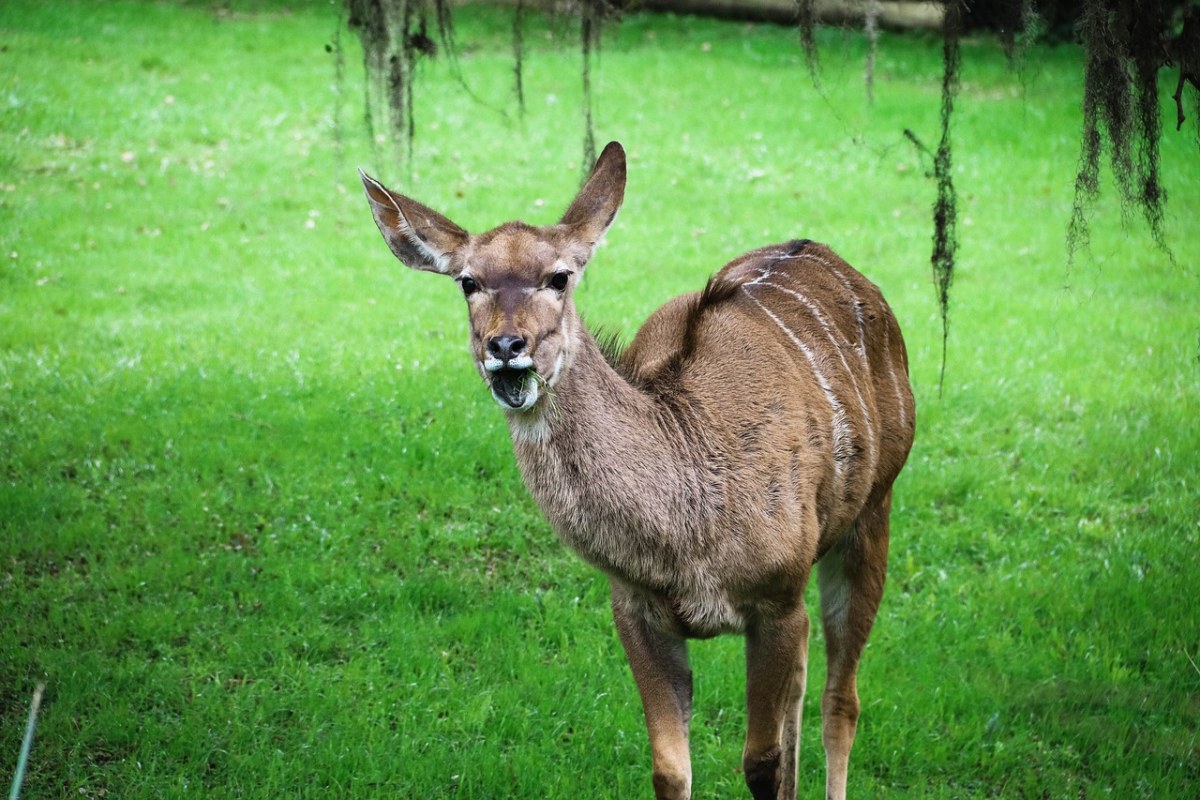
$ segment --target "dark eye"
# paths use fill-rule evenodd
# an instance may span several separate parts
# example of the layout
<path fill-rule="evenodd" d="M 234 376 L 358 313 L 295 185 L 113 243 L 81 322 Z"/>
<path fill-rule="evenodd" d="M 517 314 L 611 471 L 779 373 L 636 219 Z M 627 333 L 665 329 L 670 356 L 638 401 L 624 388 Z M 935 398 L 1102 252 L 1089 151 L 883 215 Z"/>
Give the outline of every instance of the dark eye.
<path fill-rule="evenodd" d="M 465 296 L 469 296 L 478 290 L 479 286 L 476 280 L 468 276 L 465 276 L 460 279 L 460 285 Z"/>
<path fill-rule="evenodd" d="M 562 292 L 566 289 L 569 281 L 570 273 L 566 271 L 561 271 L 556 273 L 549 279 L 549 286 L 556 291 Z"/>

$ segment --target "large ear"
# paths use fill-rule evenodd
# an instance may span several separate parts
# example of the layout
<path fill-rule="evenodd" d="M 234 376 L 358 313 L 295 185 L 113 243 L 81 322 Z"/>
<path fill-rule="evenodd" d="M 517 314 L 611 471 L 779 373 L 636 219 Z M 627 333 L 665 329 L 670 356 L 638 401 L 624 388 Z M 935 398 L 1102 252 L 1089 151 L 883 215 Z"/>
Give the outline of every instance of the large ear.
<path fill-rule="evenodd" d="M 450 220 L 424 205 L 402 195 L 395 194 L 360 169 L 360 174 L 376 223 L 393 253 L 408 267 L 448 274 L 450 254 L 468 241 L 469 234 Z"/>
<path fill-rule="evenodd" d="M 609 143 L 598 158 L 588 179 L 561 219 L 560 224 L 571 227 L 575 236 L 593 248 L 599 243 L 614 220 L 622 204 L 626 181 L 626 155 L 621 145 L 615 141 Z"/>

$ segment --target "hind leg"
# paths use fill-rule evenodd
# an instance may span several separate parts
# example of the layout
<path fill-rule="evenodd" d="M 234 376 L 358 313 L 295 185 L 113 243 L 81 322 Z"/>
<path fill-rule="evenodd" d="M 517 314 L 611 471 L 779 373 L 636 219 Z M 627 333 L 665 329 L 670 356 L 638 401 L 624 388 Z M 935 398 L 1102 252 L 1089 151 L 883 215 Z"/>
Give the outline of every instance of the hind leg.
<path fill-rule="evenodd" d="M 800 726 L 806 676 L 809 624 L 807 613 L 802 601 L 788 614 L 779 618 L 760 620 L 746 632 L 747 690 L 747 737 L 743 754 L 743 766 L 746 783 L 755 800 L 795 800 Z"/>
<path fill-rule="evenodd" d="M 826 641 L 827 679 L 822 699 L 822 735 L 827 761 L 827 800 L 845 799 L 849 757 L 855 736 L 860 707 L 856 684 L 858 665 L 878 609 L 885 582 L 891 496 L 890 488 L 886 494 L 868 504 L 845 539 L 824 555 L 819 563 L 819 580 L 822 622 Z"/>

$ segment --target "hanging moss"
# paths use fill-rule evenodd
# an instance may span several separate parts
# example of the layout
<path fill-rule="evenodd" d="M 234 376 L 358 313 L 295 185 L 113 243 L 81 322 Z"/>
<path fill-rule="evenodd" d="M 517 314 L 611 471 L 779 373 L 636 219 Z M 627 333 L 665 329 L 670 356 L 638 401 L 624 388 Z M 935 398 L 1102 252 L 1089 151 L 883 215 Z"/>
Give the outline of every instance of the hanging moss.
<path fill-rule="evenodd" d="M 343 34 L 346 22 L 344 13 L 340 8 L 337 19 L 337 24 L 332 43 L 326 45 L 326 51 L 333 55 L 335 76 L 334 89 L 335 95 L 332 116 L 332 134 L 334 141 L 334 149 L 336 161 L 335 166 L 336 173 L 340 174 L 342 170 L 342 161 L 344 154 L 344 135 L 342 91 L 345 84 L 345 62 L 343 40 Z"/>
<path fill-rule="evenodd" d="M 593 2 L 583 0 L 581 16 L 582 78 L 582 99 L 584 123 L 581 170 L 581 181 L 586 180 L 588 171 L 597 158 L 595 142 L 593 114 L 593 102 L 591 80 L 591 56 L 600 43 L 602 24 Z"/>
<path fill-rule="evenodd" d="M 874 106 L 874 88 L 875 66 L 879 35 L 878 26 L 878 20 L 881 9 L 880 0 L 867 0 L 864 10 L 864 31 L 868 45 L 865 72 L 865 83 L 868 105 Z"/>
<path fill-rule="evenodd" d="M 375 147 L 376 138 L 374 122 L 378 101 L 374 94 L 381 86 L 390 43 L 388 21 L 383 0 L 347 0 L 347 26 L 357 31 L 363 49 L 363 68 L 367 78 L 363 86 L 363 121 L 371 146 Z"/>
<path fill-rule="evenodd" d="M 380 104 L 386 106 L 390 132 L 400 137 L 402 153 L 410 155 L 415 132 L 413 109 L 414 74 L 419 59 L 436 55 L 439 45 L 429 33 L 431 17 L 442 46 L 453 59 L 454 49 L 454 33 L 450 0 L 346 0 L 348 9 L 348 25 L 357 32 L 363 47 L 364 67 L 369 78 L 366 83 L 364 116 L 370 133 L 374 135 L 374 121 Z"/>
<path fill-rule="evenodd" d="M 1183 95 L 1186 85 L 1190 83 L 1193 88 L 1193 117 L 1196 123 L 1197 144 L 1200 144 L 1200 5 L 1194 4 L 1184 11 L 1178 34 L 1168 39 L 1165 46 L 1169 66 L 1175 67 L 1178 71 L 1176 87 L 1173 96 L 1176 105 L 1177 115 L 1176 130 L 1180 130 L 1186 118 L 1183 105 Z"/>
<path fill-rule="evenodd" d="M 975 8 L 968 11 L 970 19 L 964 21 L 964 28 L 971 25 L 986 26 L 994 29 L 1010 67 L 1019 70 L 1024 53 L 1044 32 L 1044 26 L 1037 11 L 1037 0 L 1005 0 L 1004 2 L 990 3 L 985 9 Z"/>
<path fill-rule="evenodd" d="M 810 78 L 815 84 L 818 80 L 818 54 L 815 39 L 816 16 L 815 5 L 815 0 L 795 0 L 797 12 L 797 21 L 801 44 L 805 57 Z"/>
<path fill-rule="evenodd" d="M 960 49 L 961 19 L 957 3 L 953 0 L 946 3 L 946 13 L 943 31 L 943 74 L 941 92 L 941 136 L 934 158 L 934 177 L 937 187 L 937 197 L 934 207 L 934 234 L 931 260 L 933 276 L 942 324 L 942 351 L 939 378 L 939 395 L 944 384 L 949 328 L 949 292 L 953 279 L 958 242 L 957 235 L 957 197 L 952 174 L 951 124 L 955 99 L 960 85 L 961 53 Z"/>
<path fill-rule="evenodd" d="M 513 23 L 512 41 L 514 60 L 514 72 L 515 90 L 520 116 L 524 116 L 526 109 L 523 78 L 524 32 L 525 0 L 517 0 Z"/>
<path fill-rule="evenodd" d="M 1019 70 L 1028 46 L 1047 30 L 1061 36 L 1076 10 L 1085 56 L 1079 167 L 1075 179 L 1075 196 L 1067 236 L 1070 256 L 1089 242 L 1088 216 L 1100 192 L 1100 170 L 1105 154 L 1114 174 L 1124 213 L 1139 209 L 1155 240 L 1167 253 L 1163 231 L 1166 194 L 1161 182 L 1159 150 L 1161 130 L 1157 75 L 1167 65 L 1178 69 L 1175 98 L 1178 129 L 1186 119 L 1184 95 L 1188 85 L 1200 90 L 1200 5 L 1194 0 L 979 0 L 967 6 L 959 0 L 942 0 L 944 9 L 940 142 L 933 154 L 909 131 L 904 132 L 932 161 L 931 175 L 937 184 L 931 265 L 942 324 L 942 356 L 939 390 L 944 380 L 949 327 L 949 305 L 958 248 L 956 194 L 952 173 L 951 126 L 961 67 L 960 41 L 964 14 L 997 30 L 1012 64 Z M 454 63 L 454 37 L 450 0 L 347 0 L 348 24 L 361 37 L 368 76 L 364 97 L 366 127 L 373 140 L 376 105 L 386 105 L 390 130 L 403 139 L 405 153 L 410 155 L 415 129 L 413 114 L 414 75 L 419 59 L 433 56 L 439 47 L 428 31 L 432 20 L 440 44 Z M 572 0 L 565 12 L 579 17 L 582 63 L 583 175 L 596 158 L 593 105 L 592 62 L 600 47 L 604 24 L 631 0 Z M 796 21 L 810 76 L 817 84 L 816 0 L 796 0 Z M 525 105 L 523 24 L 527 0 L 518 0 L 513 25 L 514 74 L 517 103 L 523 114 Z M 879 0 L 866 0 L 864 22 L 868 37 L 867 94 L 872 100 Z M 1191 112 L 1197 119 L 1196 136 L 1200 144 L 1200 93 L 1193 91 Z"/>
<path fill-rule="evenodd" d="M 946 0 L 943 33 L 943 72 L 941 89 L 940 138 L 936 151 L 932 152 L 911 129 L 905 129 L 903 133 L 930 165 L 925 174 L 935 181 L 936 197 L 933 209 L 933 246 L 931 254 L 932 277 L 942 325 L 942 343 L 938 387 L 940 397 L 943 388 L 947 358 L 949 327 L 950 288 L 953 282 L 958 247 L 957 228 L 957 195 L 952 172 L 953 163 L 951 137 L 951 127 L 955 100 L 960 86 L 962 17 L 954 0 Z"/>
<path fill-rule="evenodd" d="M 582 61 L 583 118 L 584 126 L 581 182 L 586 179 L 597 156 L 595 140 L 593 112 L 593 97 L 591 77 L 591 63 L 593 56 L 600 49 L 604 22 L 617 16 L 617 8 L 608 0 L 580 0 L 580 22 Z"/>
<path fill-rule="evenodd" d="M 1168 254 L 1163 231 L 1163 218 L 1166 195 L 1160 180 L 1159 154 L 1161 131 L 1157 73 L 1166 63 L 1166 35 L 1172 23 L 1164 0 L 1085 0 L 1080 23 L 1085 53 L 1083 120 L 1080 161 L 1076 181 L 1072 215 L 1068 228 L 1068 248 L 1071 255 L 1089 243 L 1088 215 L 1099 194 L 1099 173 L 1105 150 L 1121 199 L 1124 215 L 1136 206 L 1141 212 L 1154 239 Z"/>
<path fill-rule="evenodd" d="M 1136 192 L 1135 201 L 1141 208 L 1153 238 L 1163 249 L 1167 249 L 1163 231 L 1163 207 L 1167 196 L 1160 183 L 1160 144 L 1162 131 L 1158 91 L 1158 72 L 1164 61 L 1160 37 L 1165 27 L 1164 9 L 1161 0 L 1142 0 L 1134 10 L 1131 21 L 1130 52 L 1132 63 L 1132 78 L 1135 113 L 1132 121 L 1136 149 L 1132 189 Z"/>

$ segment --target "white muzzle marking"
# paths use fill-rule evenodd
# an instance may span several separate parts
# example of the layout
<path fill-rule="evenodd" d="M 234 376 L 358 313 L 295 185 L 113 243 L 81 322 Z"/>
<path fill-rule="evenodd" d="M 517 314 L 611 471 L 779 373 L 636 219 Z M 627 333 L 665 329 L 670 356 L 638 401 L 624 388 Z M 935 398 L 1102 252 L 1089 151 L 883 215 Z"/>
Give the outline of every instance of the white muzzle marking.
<path fill-rule="evenodd" d="M 487 372 L 496 372 L 506 368 L 516 370 L 528 369 L 533 367 L 533 360 L 531 356 L 524 354 L 511 359 L 507 363 L 501 359 L 492 357 L 487 358 L 482 361 L 483 369 Z"/>

